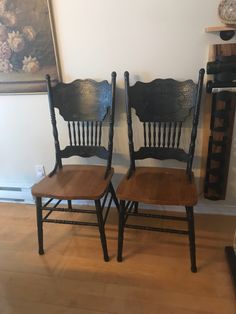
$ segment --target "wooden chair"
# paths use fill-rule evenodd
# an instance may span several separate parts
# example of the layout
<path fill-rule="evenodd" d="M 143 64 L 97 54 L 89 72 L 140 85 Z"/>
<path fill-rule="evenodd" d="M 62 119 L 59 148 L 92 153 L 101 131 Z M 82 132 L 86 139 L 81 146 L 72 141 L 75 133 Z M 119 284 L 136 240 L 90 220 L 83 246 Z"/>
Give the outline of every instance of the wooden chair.
<path fill-rule="evenodd" d="M 55 167 L 51 173 L 32 187 L 32 193 L 36 200 L 39 254 L 44 254 L 43 241 L 43 223 L 54 223 L 93 226 L 98 226 L 103 250 L 104 260 L 108 262 L 109 258 L 104 227 L 112 201 L 113 199 L 117 207 L 119 206 L 111 180 L 114 171 L 111 166 L 113 145 L 113 131 L 115 104 L 115 96 L 116 74 L 117 73 L 113 72 L 111 85 L 106 81 L 98 82 L 89 79 L 85 80 L 76 80 L 70 84 L 60 83 L 53 87 L 51 84 L 50 78 L 47 74 L 48 99 L 49 98 L 51 120 L 54 139 L 56 159 Z M 97 222 L 87 222 L 76 220 L 68 220 L 48 217 L 55 212 L 63 212 L 93 214 L 97 215 Z M 62 160 L 73 156 L 78 156 L 84 158 L 95 156 L 102 159 L 106 160 L 106 165 L 89 165 L 83 164 L 63 165 Z M 62 116 L 68 133 L 68 141 L 62 149 L 59 140 L 60 133 L 58 127 L 59 117 L 56 116 Z M 95 202 L 95 210 L 89 209 L 79 209 L 72 205 L 72 200 L 90 200 Z M 58 206 L 62 200 L 67 200 L 68 206 Z M 43 206 L 42 204 L 42 198 L 50 198 Z M 107 140 L 105 140 L 103 134 L 107 131 Z M 43 216 L 44 209 L 47 213 Z"/>
<path fill-rule="evenodd" d="M 195 241 L 193 207 L 197 202 L 197 193 L 192 168 L 195 146 L 204 73 L 202 68 L 199 73 L 198 85 L 191 80 L 181 82 L 171 79 L 157 79 L 149 83 L 137 82 L 132 86 L 129 85 L 129 73 L 125 72 L 126 105 L 127 113 L 130 162 L 130 166 L 127 174 L 120 183 L 117 189 L 117 197 L 120 201 L 118 244 L 118 252 L 117 261 L 122 262 L 123 239 L 124 227 L 129 228 L 183 234 L 188 234 L 190 246 L 191 266 L 192 272 L 196 272 Z M 130 216 L 140 217 L 144 219 L 149 218 L 171 219 L 179 221 L 186 221 L 188 224 L 188 231 L 184 230 L 168 228 L 162 228 L 133 224 L 129 224 L 127 221 Z M 139 203 L 158 205 L 168 205 L 185 206 L 186 210 L 186 217 L 169 215 L 149 214 L 138 208 Z M 141 159 L 152 158 L 161 160 L 174 159 L 186 163 L 186 169 L 167 168 L 150 166 L 148 167 L 136 166 L 136 161 Z M 190 142 L 187 153 L 183 148 L 181 140 L 185 121 L 193 114 L 191 125 Z M 134 111 L 143 127 L 143 144 L 139 145 L 139 149 L 135 149 L 136 144 L 134 139 L 140 129 L 132 127 Z"/>

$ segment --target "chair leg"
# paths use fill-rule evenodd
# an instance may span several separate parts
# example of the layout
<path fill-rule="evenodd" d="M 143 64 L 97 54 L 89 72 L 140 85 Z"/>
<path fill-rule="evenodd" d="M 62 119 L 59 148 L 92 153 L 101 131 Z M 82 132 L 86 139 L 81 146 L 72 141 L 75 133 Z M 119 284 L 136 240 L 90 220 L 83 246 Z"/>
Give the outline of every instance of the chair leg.
<path fill-rule="evenodd" d="M 110 183 L 109 188 L 110 191 L 113 199 L 117 208 L 117 209 L 119 213 L 119 203 L 117 198 L 116 195 L 114 188 L 112 184 L 113 183 Z"/>
<path fill-rule="evenodd" d="M 117 260 L 118 262 L 122 262 L 123 243 L 124 232 L 125 218 L 125 201 L 120 200 L 119 218 L 119 222 L 118 239 L 118 249 Z"/>
<path fill-rule="evenodd" d="M 71 210 L 72 208 L 72 201 L 71 200 L 67 200 L 68 205 L 68 209 Z"/>
<path fill-rule="evenodd" d="M 43 243 L 43 231 L 42 214 L 42 201 L 41 197 L 36 197 L 36 203 L 37 219 L 37 223 L 38 241 L 38 247 L 39 251 L 38 251 L 40 255 L 42 255 L 44 254 Z"/>
<path fill-rule="evenodd" d="M 196 256 L 195 237 L 195 233 L 194 222 L 194 218 L 193 207 L 186 207 L 186 211 L 188 222 L 189 240 L 190 251 L 191 265 L 191 271 L 194 273 L 198 272 L 197 271 L 196 260 Z"/>
<path fill-rule="evenodd" d="M 100 200 L 95 200 L 96 212 L 97 216 L 98 224 L 100 235 L 101 242 L 103 251 L 104 259 L 106 262 L 110 260 L 109 259 L 107 247 L 106 237 L 105 233 L 104 222 L 103 218 L 101 205 Z"/>
<path fill-rule="evenodd" d="M 139 203 L 137 202 L 135 202 L 135 204 L 134 213 L 138 213 L 138 207 Z"/>

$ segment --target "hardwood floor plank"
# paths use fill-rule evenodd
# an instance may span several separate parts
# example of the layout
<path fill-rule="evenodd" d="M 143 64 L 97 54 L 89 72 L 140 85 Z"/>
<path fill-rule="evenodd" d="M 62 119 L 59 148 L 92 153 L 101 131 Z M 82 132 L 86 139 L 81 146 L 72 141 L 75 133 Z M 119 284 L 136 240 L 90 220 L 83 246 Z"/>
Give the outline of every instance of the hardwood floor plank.
<path fill-rule="evenodd" d="M 187 238 L 182 236 L 131 230 L 125 231 L 124 254 L 124 260 L 121 264 L 116 262 L 117 239 L 117 212 L 113 209 L 106 225 L 107 241 L 111 261 L 104 264 L 98 230 L 94 228 L 62 225 L 46 225 L 44 229 L 45 233 L 45 255 L 39 256 L 37 250 L 35 211 L 34 206 L 20 204 L 0 203 L 0 220 L 2 224 L 0 231 L 0 313 L 7 314 L 39 314 L 43 313 L 58 314 L 107 314 L 112 313 L 147 314 L 236 314 L 236 305 L 233 285 L 224 252 L 224 245 L 231 245 L 236 224 L 236 217 L 209 215 L 196 215 L 196 234 L 198 273 L 194 274 L 190 272 L 189 250 Z"/>

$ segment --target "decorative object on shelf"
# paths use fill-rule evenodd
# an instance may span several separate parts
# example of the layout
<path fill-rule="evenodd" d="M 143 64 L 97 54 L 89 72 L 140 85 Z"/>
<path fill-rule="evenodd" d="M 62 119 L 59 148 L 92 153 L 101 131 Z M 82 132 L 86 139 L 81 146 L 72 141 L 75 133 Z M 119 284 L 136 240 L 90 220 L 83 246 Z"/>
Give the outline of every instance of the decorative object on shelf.
<path fill-rule="evenodd" d="M 61 79 L 60 77 L 55 46 L 55 42 L 52 30 L 51 4 L 51 0 L 0 0 L 0 89 L 0 93 L 27 93 L 46 92 L 46 86 L 45 75 L 50 74 L 54 83 Z"/>
<path fill-rule="evenodd" d="M 220 19 L 223 24 L 228 25 L 236 25 L 236 0 L 221 0 L 221 1 L 218 7 L 218 14 Z"/>

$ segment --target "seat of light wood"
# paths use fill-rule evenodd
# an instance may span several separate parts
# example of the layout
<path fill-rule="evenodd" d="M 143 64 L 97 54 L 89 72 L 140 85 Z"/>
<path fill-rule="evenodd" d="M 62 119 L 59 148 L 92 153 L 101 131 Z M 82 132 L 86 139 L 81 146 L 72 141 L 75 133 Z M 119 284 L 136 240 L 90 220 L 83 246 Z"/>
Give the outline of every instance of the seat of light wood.
<path fill-rule="evenodd" d="M 111 179 L 114 172 L 113 167 L 105 180 L 104 177 L 106 169 L 106 166 L 88 165 L 65 165 L 62 169 L 58 170 L 56 174 L 51 177 L 48 176 L 32 187 L 32 192 L 33 196 L 40 197 L 45 197 L 70 200 L 77 199 L 81 199 L 94 200 L 99 199 L 103 196 L 107 189 Z"/>
<path fill-rule="evenodd" d="M 141 202 L 146 204 L 186 206 L 194 206 L 197 202 L 197 193 L 193 175 L 191 183 L 186 174 L 186 169 L 155 168 L 153 167 L 136 167 L 135 171 L 130 178 L 124 177 L 117 189 L 117 197 L 121 200 Z"/>

